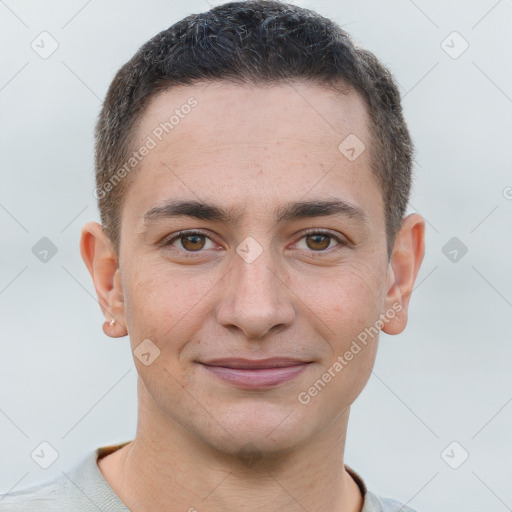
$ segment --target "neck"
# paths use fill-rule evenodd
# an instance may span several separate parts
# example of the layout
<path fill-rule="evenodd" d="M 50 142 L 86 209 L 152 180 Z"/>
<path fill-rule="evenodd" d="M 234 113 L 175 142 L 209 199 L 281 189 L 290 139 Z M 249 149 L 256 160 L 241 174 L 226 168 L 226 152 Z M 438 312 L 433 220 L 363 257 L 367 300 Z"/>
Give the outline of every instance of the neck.
<path fill-rule="evenodd" d="M 249 512 L 268 509 L 270 502 L 273 509 L 285 512 L 321 511 L 360 512 L 363 505 L 363 498 L 357 485 L 344 468 L 344 449 L 349 409 L 312 441 L 287 453 L 272 454 L 258 453 L 245 459 L 221 452 L 199 440 L 171 419 L 160 415 L 147 404 L 139 404 L 139 418 L 135 440 L 112 454 L 100 459 L 98 465 L 105 479 L 127 507 L 133 512 L 149 510 L 225 512 L 243 510 Z"/>

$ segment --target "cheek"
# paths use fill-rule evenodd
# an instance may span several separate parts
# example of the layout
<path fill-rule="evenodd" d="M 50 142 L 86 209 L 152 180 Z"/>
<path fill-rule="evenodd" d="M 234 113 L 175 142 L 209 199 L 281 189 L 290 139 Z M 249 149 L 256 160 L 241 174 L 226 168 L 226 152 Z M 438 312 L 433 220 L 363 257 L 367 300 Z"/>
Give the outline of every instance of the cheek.
<path fill-rule="evenodd" d="M 185 407 L 187 402 L 183 393 L 183 387 L 189 386 L 189 366 L 181 364 L 179 357 L 181 350 L 191 339 L 201 323 L 196 317 L 201 314 L 201 302 L 210 287 L 207 281 L 203 289 L 202 283 L 171 272 L 166 268 L 156 265 L 151 268 L 147 266 L 136 271 L 132 270 L 131 279 L 127 284 L 125 292 L 126 314 L 131 347 L 138 373 L 150 395 L 159 403 L 175 406 L 184 403 L 179 407 Z M 157 356 L 147 365 L 136 355 L 144 352 L 139 347 L 148 347 L 140 344 L 148 338 L 156 348 L 149 344 L 150 357 Z"/>
<path fill-rule="evenodd" d="M 315 376 L 309 381 L 310 390 L 322 389 L 318 394 L 319 398 L 311 401 L 312 414 L 325 415 L 333 420 L 357 398 L 369 380 L 374 364 L 377 351 L 379 331 L 375 329 L 375 323 L 382 311 L 383 297 L 381 290 L 385 287 L 385 276 L 381 276 L 376 272 L 361 266 L 340 272 L 337 278 L 329 278 L 322 286 L 316 287 L 307 297 L 305 312 L 310 308 L 314 313 L 309 316 L 309 320 L 320 335 L 328 348 Z"/>
<path fill-rule="evenodd" d="M 162 352 L 176 351 L 188 340 L 193 332 L 201 323 L 196 318 L 203 313 L 201 309 L 206 296 L 218 280 L 206 274 L 194 277 L 191 273 L 181 271 L 177 272 L 170 270 L 168 264 L 155 264 L 131 270 L 125 293 L 125 302 L 128 328 L 132 342 L 134 346 L 141 340 L 148 338 L 154 341 Z"/>
<path fill-rule="evenodd" d="M 321 280 L 315 280 L 315 285 L 311 287 L 311 280 L 303 281 L 300 286 L 302 299 L 311 311 L 318 316 L 327 340 L 347 342 L 349 337 L 358 335 L 360 331 L 374 323 L 382 310 L 385 294 L 385 277 L 371 267 L 362 265 L 354 265 L 349 268 L 340 269 Z"/>

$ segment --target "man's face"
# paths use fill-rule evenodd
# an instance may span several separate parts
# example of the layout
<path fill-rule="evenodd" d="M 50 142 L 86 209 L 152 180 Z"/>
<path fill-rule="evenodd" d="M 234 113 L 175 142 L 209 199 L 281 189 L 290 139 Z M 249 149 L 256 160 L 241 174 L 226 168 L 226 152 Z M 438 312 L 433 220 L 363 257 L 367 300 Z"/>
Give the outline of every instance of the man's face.
<path fill-rule="evenodd" d="M 373 368 L 378 336 L 368 337 L 367 344 L 336 372 L 332 365 L 347 352 L 365 329 L 372 327 L 389 306 L 386 297 L 390 285 L 383 200 L 377 180 L 370 170 L 370 140 L 365 109 L 357 93 L 339 95 L 315 85 L 282 85 L 269 88 L 206 83 L 171 89 L 155 97 L 145 112 L 138 130 L 137 149 L 151 137 L 156 143 L 137 167 L 123 206 L 119 272 L 125 301 L 125 319 L 133 351 L 148 338 L 161 352 L 149 366 L 134 358 L 141 381 L 139 414 L 156 426 L 180 424 L 190 436 L 222 451 L 235 454 L 249 442 L 261 451 L 276 452 L 301 445 L 347 418 L 343 414 L 365 386 Z M 180 201 L 208 204 L 234 214 L 230 220 L 217 217 L 206 206 L 189 215 L 168 215 L 161 209 L 148 214 L 152 209 Z M 342 207 L 328 215 L 319 215 L 316 208 L 290 208 L 293 203 L 339 202 Z M 367 147 L 354 161 L 350 147 L 338 146 L 352 133 Z M 262 370 L 254 361 L 276 358 L 288 368 Z M 330 367 L 332 379 L 315 394 L 307 392 Z M 179 109 L 182 114 L 168 134 L 157 129 Z M 192 97 L 198 102 L 194 108 L 181 109 Z M 193 231 L 173 239 L 182 230 Z"/>

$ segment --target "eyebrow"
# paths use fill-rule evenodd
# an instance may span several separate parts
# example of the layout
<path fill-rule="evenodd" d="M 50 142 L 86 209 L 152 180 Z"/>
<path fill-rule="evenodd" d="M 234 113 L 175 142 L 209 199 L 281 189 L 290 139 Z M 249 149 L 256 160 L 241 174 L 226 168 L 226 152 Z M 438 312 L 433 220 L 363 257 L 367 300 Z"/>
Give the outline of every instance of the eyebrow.
<path fill-rule="evenodd" d="M 152 208 L 144 216 L 144 223 L 148 225 L 165 218 L 173 218 L 185 216 L 203 220 L 218 221 L 230 224 L 237 224 L 244 210 L 239 207 L 229 209 L 213 204 L 187 200 L 172 200 Z M 277 223 L 288 222 L 299 219 L 338 215 L 345 216 L 363 222 L 367 222 L 367 216 L 363 209 L 345 201 L 337 200 L 312 200 L 308 201 L 288 202 L 274 210 L 274 219 Z"/>

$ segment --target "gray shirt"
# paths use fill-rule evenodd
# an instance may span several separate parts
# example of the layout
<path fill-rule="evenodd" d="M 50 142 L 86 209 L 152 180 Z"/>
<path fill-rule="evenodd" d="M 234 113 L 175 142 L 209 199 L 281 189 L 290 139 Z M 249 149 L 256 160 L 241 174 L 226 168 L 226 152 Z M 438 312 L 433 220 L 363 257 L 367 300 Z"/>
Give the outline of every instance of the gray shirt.
<path fill-rule="evenodd" d="M 0 512 L 125 512 L 131 512 L 116 494 L 103 477 L 97 464 L 97 459 L 105 456 L 126 444 L 99 447 L 90 453 L 79 463 L 69 471 L 62 473 L 59 477 L 42 484 L 5 494 L 0 494 Z M 346 465 L 345 467 L 358 485 L 364 498 L 364 504 L 361 512 L 415 512 L 414 510 L 394 500 L 381 497 L 367 490 L 365 483 L 359 475 Z"/>

